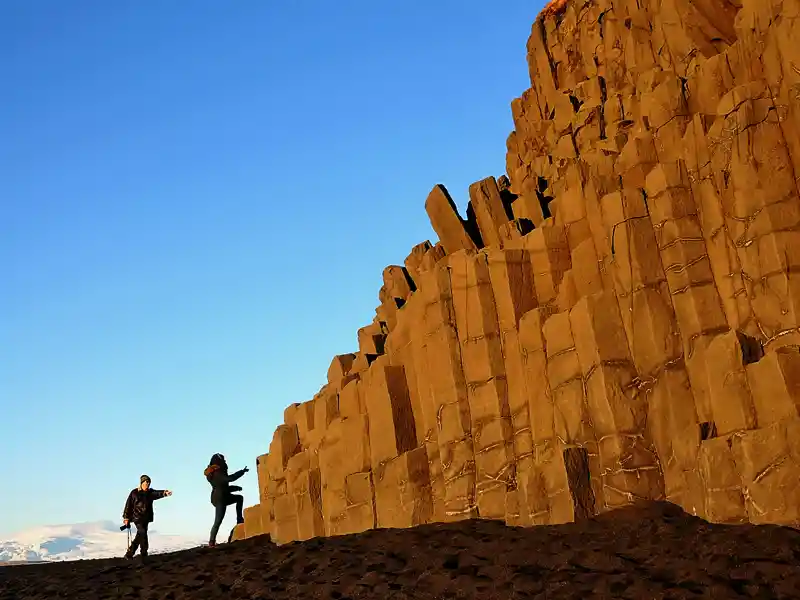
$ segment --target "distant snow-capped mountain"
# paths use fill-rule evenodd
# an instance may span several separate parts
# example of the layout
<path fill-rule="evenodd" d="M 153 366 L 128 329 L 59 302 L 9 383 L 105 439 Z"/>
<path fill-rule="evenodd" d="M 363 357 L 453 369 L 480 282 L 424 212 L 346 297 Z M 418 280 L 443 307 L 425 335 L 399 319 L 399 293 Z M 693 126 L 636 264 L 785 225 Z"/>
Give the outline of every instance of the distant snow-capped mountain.
<path fill-rule="evenodd" d="M 107 558 L 123 556 L 127 548 L 127 533 L 119 530 L 119 525 L 109 521 L 100 521 L 87 523 L 38 527 L 19 532 L 0 542 L 0 563 L 9 562 L 61 561 L 65 560 Z M 150 530 L 150 554 L 181 550 L 201 545 L 204 541 L 187 536 L 161 534 L 154 530 Z M 135 526 L 130 532 L 135 535 Z"/>

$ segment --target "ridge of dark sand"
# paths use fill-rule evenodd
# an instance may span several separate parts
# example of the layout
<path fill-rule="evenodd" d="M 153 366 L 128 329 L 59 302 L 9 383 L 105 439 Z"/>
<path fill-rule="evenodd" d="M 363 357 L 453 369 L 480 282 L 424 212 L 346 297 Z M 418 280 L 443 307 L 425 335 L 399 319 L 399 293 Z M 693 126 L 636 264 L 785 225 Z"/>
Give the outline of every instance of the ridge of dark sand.
<path fill-rule="evenodd" d="M 344 599 L 525 598 L 632 598 L 800 598 L 800 532 L 783 526 L 711 525 L 667 503 L 654 503 L 615 511 L 584 523 L 516 529 L 495 521 L 473 521 L 427 525 L 405 530 L 373 530 L 360 534 L 298 542 L 279 547 L 258 537 L 213 548 L 199 548 L 153 556 L 146 565 L 116 559 L 90 560 L 0 569 L 0 599 L 136 599 L 165 600 L 231 598 L 272 600 L 317 598 Z"/>

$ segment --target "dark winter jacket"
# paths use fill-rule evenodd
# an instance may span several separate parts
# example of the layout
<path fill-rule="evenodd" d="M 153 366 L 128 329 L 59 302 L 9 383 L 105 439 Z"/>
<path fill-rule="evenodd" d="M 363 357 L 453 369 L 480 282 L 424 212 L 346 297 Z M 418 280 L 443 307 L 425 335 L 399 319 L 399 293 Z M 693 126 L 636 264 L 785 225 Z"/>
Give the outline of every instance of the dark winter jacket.
<path fill-rule="evenodd" d="M 212 505 L 216 506 L 226 504 L 232 492 L 242 490 L 237 486 L 230 486 L 231 482 L 235 481 L 244 475 L 244 469 L 229 475 L 227 464 L 221 460 L 215 460 L 212 458 L 211 464 L 205 469 L 204 474 L 207 480 L 212 486 L 211 499 Z"/>
<path fill-rule="evenodd" d="M 134 523 L 148 523 L 153 522 L 154 513 L 153 506 L 154 501 L 165 497 L 165 490 L 157 490 L 150 488 L 146 491 L 135 487 L 130 493 L 125 504 L 123 512 L 123 519 L 128 520 Z"/>

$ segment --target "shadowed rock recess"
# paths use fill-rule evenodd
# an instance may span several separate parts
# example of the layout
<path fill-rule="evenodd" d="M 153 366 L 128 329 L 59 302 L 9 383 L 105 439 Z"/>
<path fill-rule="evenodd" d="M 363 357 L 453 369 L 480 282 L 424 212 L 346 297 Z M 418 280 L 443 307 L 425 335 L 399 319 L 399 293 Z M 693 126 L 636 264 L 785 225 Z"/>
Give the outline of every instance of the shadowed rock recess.
<path fill-rule="evenodd" d="M 424 205 L 439 242 L 417 244 L 402 264 L 385 268 L 375 320 L 358 331 L 358 351 L 333 358 L 326 383 L 313 399 L 289 406 L 265 454 L 257 458 L 261 502 L 248 508 L 237 539 L 268 533 L 277 544 L 316 537 L 478 518 L 528 526 L 577 522 L 640 500 L 667 500 L 711 522 L 792 525 L 800 523 L 800 274 L 800 199 L 800 2 L 796 0 L 576 0 L 552 2 L 535 22 L 526 48 L 532 86 L 511 103 L 515 129 L 507 139 L 507 175 L 482 179 L 470 186 L 467 216 L 462 219 L 444 185 L 435 185 Z"/>

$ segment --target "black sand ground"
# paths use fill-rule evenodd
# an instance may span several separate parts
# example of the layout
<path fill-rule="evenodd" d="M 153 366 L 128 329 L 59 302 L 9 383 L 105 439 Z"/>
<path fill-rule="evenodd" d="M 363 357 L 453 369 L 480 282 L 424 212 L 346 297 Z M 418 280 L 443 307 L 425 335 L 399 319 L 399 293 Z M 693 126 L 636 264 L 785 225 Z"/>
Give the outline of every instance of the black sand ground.
<path fill-rule="evenodd" d="M 48 599 L 253 599 L 274 600 L 316 598 L 344 599 L 525 598 L 559 599 L 618 598 L 644 599 L 665 598 L 800 598 L 800 531 L 776 526 L 710 525 L 666 503 L 617 511 L 586 523 L 525 529 L 505 527 L 502 523 L 481 521 L 431 525 L 408 530 L 377 530 L 358 535 L 313 540 L 279 547 L 257 538 L 209 549 L 202 548 L 151 557 L 146 565 L 114 559 L 0 568 L 0 600 Z"/>

